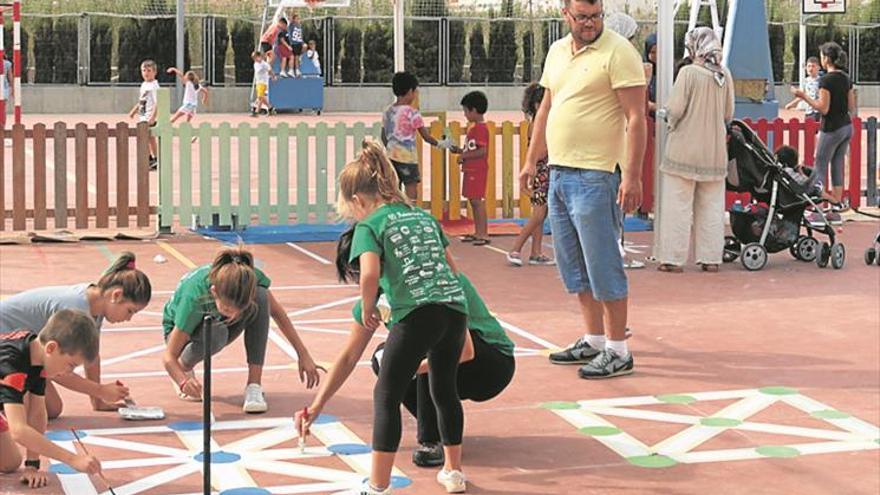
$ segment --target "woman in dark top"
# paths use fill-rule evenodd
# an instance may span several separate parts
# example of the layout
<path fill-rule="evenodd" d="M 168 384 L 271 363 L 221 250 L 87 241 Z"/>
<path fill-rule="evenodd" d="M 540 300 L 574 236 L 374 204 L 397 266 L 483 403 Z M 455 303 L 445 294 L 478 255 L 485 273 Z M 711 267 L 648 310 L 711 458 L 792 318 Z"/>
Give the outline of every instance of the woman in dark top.
<path fill-rule="evenodd" d="M 850 114 L 855 109 L 855 97 L 851 81 L 844 71 L 847 64 L 847 55 L 836 42 L 828 42 L 820 46 L 820 60 L 827 73 L 820 78 L 818 99 L 810 98 L 802 89 L 796 88 L 791 89 L 794 96 L 804 101 L 821 114 L 821 126 L 815 160 L 815 169 L 812 175 L 812 182 L 824 188 L 829 162 L 831 166 L 831 195 L 825 198 L 837 204 L 841 201 L 843 189 L 845 159 L 853 131 Z M 840 213 L 833 211 L 826 216 L 831 223 L 840 223 Z M 821 216 L 815 213 L 810 219 L 811 223 L 821 223 Z"/>
<path fill-rule="evenodd" d="M 657 58 L 657 37 L 656 33 L 651 33 L 646 37 L 644 45 L 644 62 L 650 64 L 651 68 L 650 74 L 646 74 L 649 80 L 648 85 L 647 102 L 649 116 L 654 118 L 656 110 L 656 78 L 657 68 L 656 64 Z"/>

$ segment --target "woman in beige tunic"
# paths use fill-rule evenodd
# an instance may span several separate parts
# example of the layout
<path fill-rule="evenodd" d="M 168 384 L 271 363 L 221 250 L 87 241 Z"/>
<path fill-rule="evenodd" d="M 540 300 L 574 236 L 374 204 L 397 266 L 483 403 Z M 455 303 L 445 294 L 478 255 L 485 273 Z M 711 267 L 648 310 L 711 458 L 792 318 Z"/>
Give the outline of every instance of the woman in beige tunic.
<path fill-rule="evenodd" d="M 711 29 L 702 27 L 687 32 L 685 44 L 695 63 L 681 69 L 665 112 L 669 129 L 665 156 L 661 162 L 660 213 L 656 259 L 661 263 L 658 270 L 680 273 L 688 255 L 692 226 L 694 231 L 695 259 L 704 271 L 717 271 L 723 255 L 725 182 L 727 161 L 726 142 L 726 124 L 732 118 L 734 110 L 734 91 L 732 78 L 729 71 L 721 65 L 722 51 L 716 36 Z"/>

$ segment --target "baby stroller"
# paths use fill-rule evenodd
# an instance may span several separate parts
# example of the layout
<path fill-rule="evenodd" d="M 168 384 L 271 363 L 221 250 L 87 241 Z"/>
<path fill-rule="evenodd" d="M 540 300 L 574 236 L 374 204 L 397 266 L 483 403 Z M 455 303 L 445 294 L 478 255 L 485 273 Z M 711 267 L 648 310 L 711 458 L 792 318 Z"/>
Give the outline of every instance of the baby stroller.
<path fill-rule="evenodd" d="M 732 262 L 739 258 L 743 266 L 750 271 L 762 270 L 768 260 L 768 254 L 788 249 L 792 256 L 799 260 L 807 262 L 815 261 L 821 269 L 830 263 L 833 268 L 840 269 L 845 265 L 845 246 L 835 241 L 835 232 L 816 203 L 822 201 L 820 188 L 810 186 L 810 176 L 780 164 L 750 127 L 740 120 L 733 120 L 728 129 L 728 175 L 725 190 L 742 193 L 750 193 L 752 200 L 746 207 L 736 204 L 730 210 L 730 222 L 733 235 L 725 237 L 724 262 Z M 821 229 L 811 225 L 804 219 L 804 212 L 809 205 L 823 216 L 824 225 Z M 814 237 L 814 233 L 824 234 L 828 238 L 827 242 L 820 242 Z M 806 234 L 801 233 L 803 227 Z"/>

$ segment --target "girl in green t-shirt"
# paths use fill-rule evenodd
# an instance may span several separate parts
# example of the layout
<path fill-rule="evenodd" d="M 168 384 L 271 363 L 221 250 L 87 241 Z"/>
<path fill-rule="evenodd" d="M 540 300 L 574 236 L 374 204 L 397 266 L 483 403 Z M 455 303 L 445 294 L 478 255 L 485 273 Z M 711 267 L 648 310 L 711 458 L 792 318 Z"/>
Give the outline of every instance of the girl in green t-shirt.
<path fill-rule="evenodd" d="M 43 287 L 33 289 L 16 294 L 0 302 L 0 334 L 26 329 L 36 332 L 43 328 L 53 314 L 64 309 L 75 309 L 86 313 L 94 318 L 99 331 L 104 320 L 110 323 L 126 322 L 147 306 L 151 298 L 151 284 L 147 275 L 136 267 L 136 255 L 130 252 L 122 252 L 95 284 L 84 283 L 74 285 Z M 129 394 L 129 389 L 118 382 L 101 384 L 100 356 L 83 364 L 85 377 L 75 373 L 60 375 L 47 381 L 45 396 L 48 419 L 56 419 L 63 412 L 63 402 L 55 384 L 90 396 L 94 411 L 114 411 L 125 405 L 123 401 Z"/>
<path fill-rule="evenodd" d="M 269 410 L 261 388 L 261 381 L 269 330 L 270 317 L 297 352 L 300 379 L 311 389 L 319 383 L 319 370 L 325 370 L 314 362 L 283 308 L 269 290 L 270 281 L 262 271 L 254 267 L 253 255 L 241 247 L 224 249 L 216 257 L 213 263 L 194 269 L 182 278 L 172 297 L 164 307 L 163 318 L 166 346 L 162 361 L 181 400 L 201 401 L 202 387 L 192 371 L 195 365 L 203 359 L 206 345 L 202 327 L 205 315 L 213 315 L 215 322 L 211 327 L 210 346 L 212 356 L 243 334 L 248 364 L 248 378 L 244 396 L 243 411 L 249 413 L 261 413 Z"/>
<path fill-rule="evenodd" d="M 371 474 L 359 493 L 368 495 L 390 494 L 390 478 L 401 435 L 400 404 L 422 360 L 427 356 L 431 389 L 437 408 L 445 454 L 444 468 L 437 474 L 437 481 L 451 493 L 460 493 L 466 490 L 466 480 L 461 471 L 461 453 L 463 414 L 456 384 L 458 364 L 464 343 L 467 311 L 465 298 L 448 249 L 448 242 L 435 219 L 420 209 L 411 207 L 398 186 L 398 178 L 382 147 L 374 142 L 365 141 L 358 159 L 346 165 L 339 177 L 339 212 L 358 222 L 354 230 L 350 260 L 359 260 L 361 271 L 359 277 L 363 307 L 362 328 L 351 333 L 345 349 L 341 351 L 311 406 L 296 414 L 295 420 L 301 435 L 305 435 L 327 402 L 350 375 L 380 322 L 377 302 L 380 286 L 391 302 L 391 317 L 396 322 L 390 329 L 374 394 L 374 411 Z"/>
<path fill-rule="evenodd" d="M 458 368 L 457 386 L 460 399 L 485 402 L 499 395 L 510 383 L 515 372 L 514 346 L 499 322 L 491 313 L 471 282 L 462 272 L 457 275 L 466 296 L 468 309 L 468 326 Z M 437 412 L 429 390 L 427 361 L 423 360 L 419 367 L 417 376 L 411 380 L 402 403 L 417 420 L 419 446 L 412 454 L 412 462 L 422 468 L 443 465 L 444 457 L 438 426 Z M 358 282 L 360 270 L 358 260 L 350 260 L 351 245 L 354 227 L 342 234 L 337 244 L 336 264 L 338 276 L 342 282 Z M 366 332 L 362 325 L 362 306 L 359 300 L 352 309 L 353 323 L 353 332 L 360 333 Z M 371 359 L 373 372 L 379 375 L 385 344 L 381 342 L 374 352 Z M 390 328 L 393 322 L 381 311 L 383 304 L 381 296 L 379 305 L 385 325 Z"/>

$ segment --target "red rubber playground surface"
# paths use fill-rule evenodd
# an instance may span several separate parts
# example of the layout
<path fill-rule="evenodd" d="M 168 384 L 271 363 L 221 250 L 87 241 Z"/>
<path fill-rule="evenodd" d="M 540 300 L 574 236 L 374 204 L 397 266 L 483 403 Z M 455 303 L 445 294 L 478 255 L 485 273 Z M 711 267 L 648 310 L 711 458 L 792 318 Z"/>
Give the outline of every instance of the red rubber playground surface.
<path fill-rule="evenodd" d="M 880 268 L 863 264 L 861 254 L 877 233 L 878 223 L 847 223 L 841 236 L 851 256 L 843 270 L 821 269 L 778 252 L 762 272 L 747 273 L 738 263 L 723 266 L 719 274 L 702 273 L 690 267 L 682 276 L 646 269 L 629 272 L 631 288 L 630 323 L 636 367 L 634 375 L 591 383 L 577 378 L 575 367 L 549 365 L 546 352 L 574 340 L 584 328 L 574 298 L 565 294 L 554 267 L 506 267 L 503 255 L 513 238 L 496 237 L 489 249 L 453 243 L 454 255 L 518 345 L 516 377 L 502 396 L 483 404 L 466 402 L 465 470 L 470 479 L 469 494 L 757 494 L 876 494 L 880 488 Z M 159 422 L 126 423 L 114 413 L 92 413 L 86 398 L 64 391 L 64 416 L 50 423 L 51 438 L 68 448 L 75 448 L 65 430 L 79 429 L 89 450 L 103 461 L 106 477 L 117 494 L 200 494 L 201 404 L 178 401 L 161 366 L 160 312 L 180 277 L 193 265 L 208 263 L 219 244 L 191 234 L 157 241 L 13 246 L 0 247 L 0 296 L 43 285 L 75 283 L 95 279 L 116 253 L 132 249 L 153 282 L 154 298 L 146 310 L 127 323 L 105 326 L 102 338 L 103 380 L 123 380 L 141 405 L 163 407 L 169 417 Z M 243 344 L 237 343 L 214 358 L 214 398 L 214 491 L 229 494 L 337 493 L 358 483 L 366 471 L 371 430 L 373 374 L 363 362 L 327 409 L 302 455 L 289 417 L 313 397 L 297 382 L 292 350 L 273 331 L 263 380 L 271 410 L 263 415 L 244 415 L 240 409 L 245 376 Z M 332 243 L 252 246 L 257 258 L 273 280 L 273 287 L 317 361 L 330 362 L 347 337 L 350 305 L 358 290 L 334 282 Z M 411 465 L 415 425 L 407 416 L 396 474 L 401 494 L 440 494 L 434 471 Z M 17 475 L 0 475 L 0 493 L 45 493 L 79 495 L 109 492 L 101 480 L 71 473 L 58 466 L 48 488 L 31 491 L 19 485 Z M 633 257 L 648 253 L 651 233 L 627 234 Z M 168 263 L 152 261 L 160 253 Z"/>

